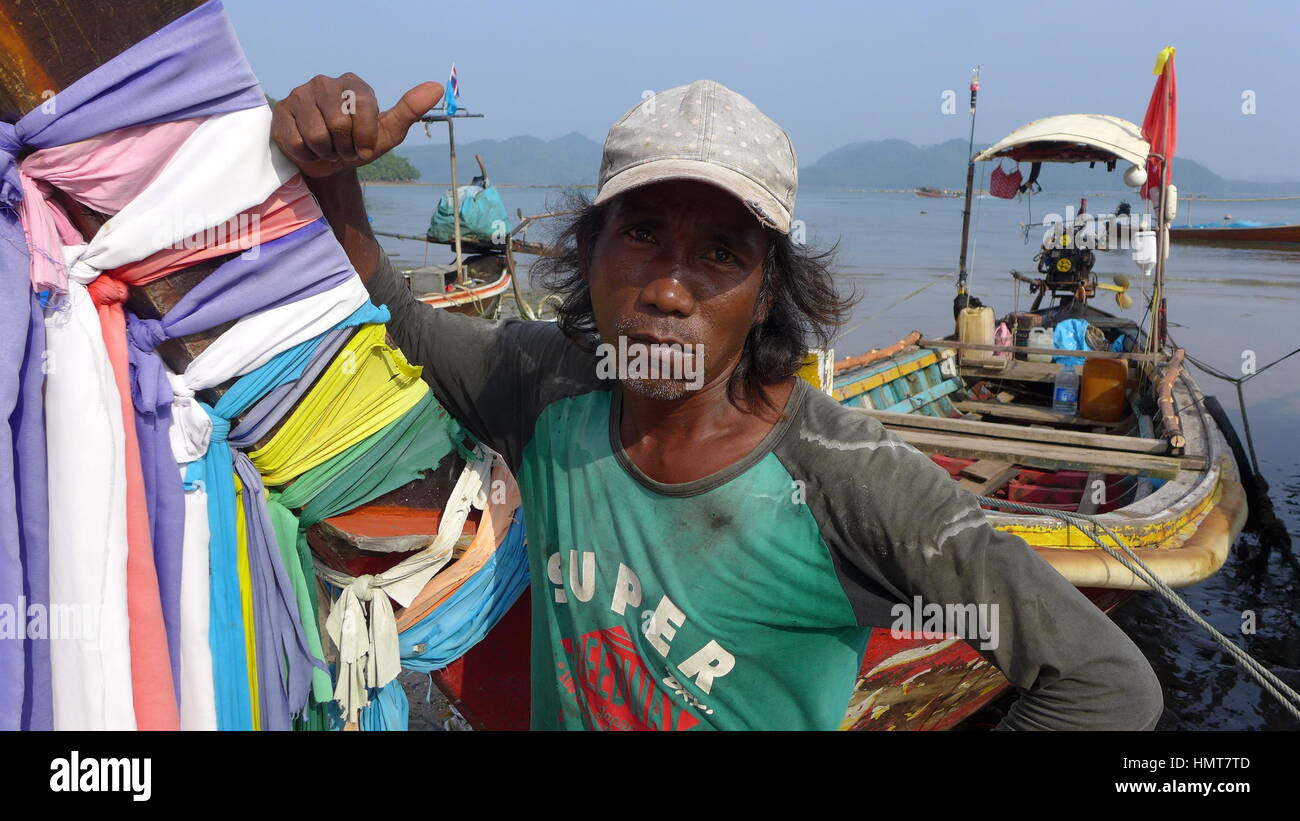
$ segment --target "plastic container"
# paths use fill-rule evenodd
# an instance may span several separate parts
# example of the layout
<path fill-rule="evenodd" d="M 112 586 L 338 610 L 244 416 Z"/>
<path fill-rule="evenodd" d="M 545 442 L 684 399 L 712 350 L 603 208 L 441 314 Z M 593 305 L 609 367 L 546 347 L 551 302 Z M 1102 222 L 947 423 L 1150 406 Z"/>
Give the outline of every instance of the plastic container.
<path fill-rule="evenodd" d="M 1134 262 L 1144 275 L 1150 275 L 1155 268 L 1157 251 L 1156 244 L 1156 235 L 1154 230 L 1138 230 L 1134 238 L 1134 246 L 1132 254 Z"/>
<path fill-rule="evenodd" d="M 1030 328 L 1027 339 L 1027 347 L 1046 349 L 1054 349 L 1053 335 L 1052 331 L 1043 327 Z M 1052 358 L 1050 354 L 1042 354 L 1030 353 L 1025 356 L 1027 361 L 1036 362 L 1050 362 Z"/>
<path fill-rule="evenodd" d="M 961 309 L 958 319 L 958 338 L 962 342 L 990 345 L 994 344 L 994 311 L 989 307 L 971 308 Z M 964 364 L 986 363 L 996 359 L 994 351 L 966 349 L 960 350 L 960 361 Z"/>
<path fill-rule="evenodd" d="M 1089 358 L 1083 368 L 1079 386 L 1078 415 L 1092 420 L 1118 422 L 1128 414 L 1126 391 L 1128 367 L 1124 360 L 1114 359 Z"/>
<path fill-rule="evenodd" d="M 1013 340 L 1011 332 L 1005 322 L 998 324 L 997 328 L 994 334 L 994 344 L 1000 346 L 1011 346 Z M 1012 352 L 1008 351 L 993 352 L 997 358 L 1008 360 L 1012 358 Z"/>
<path fill-rule="evenodd" d="M 1079 408 L 1079 388 L 1080 382 L 1078 373 L 1074 370 L 1074 366 L 1069 364 L 1063 364 L 1055 379 L 1053 395 L 1053 410 L 1057 413 L 1069 416 L 1077 416 Z"/>

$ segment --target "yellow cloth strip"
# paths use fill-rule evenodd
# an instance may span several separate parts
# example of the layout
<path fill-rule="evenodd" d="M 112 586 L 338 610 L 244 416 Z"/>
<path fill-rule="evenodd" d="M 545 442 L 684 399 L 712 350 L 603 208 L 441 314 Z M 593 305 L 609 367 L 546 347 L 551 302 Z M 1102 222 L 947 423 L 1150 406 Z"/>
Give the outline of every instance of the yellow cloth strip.
<path fill-rule="evenodd" d="M 1161 50 L 1158 55 L 1153 72 L 1154 75 L 1159 75 L 1163 73 L 1167 61 L 1175 55 L 1175 47 L 1169 46 Z"/>
<path fill-rule="evenodd" d="M 250 453 L 249 458 L 262 474 L 267 485 L 282 485 L 365 439 L 397 419 L 417 404 L 429 388 L 420 378 L 422 368 L 408 364 L 401 352 L 386 345 L 384 324 L 365 324 L 337 355 L 316 383 L 266 445 Z"/>
<path fill-rule="evenodd" d="M 243 485 L 239 477 L 235 474 L 237 554 L 237 567 L 239 579 L 246 652 L 248 668 L 249 689 L 252 709 L 252 730 L 261 730 L 256 650 L 256 639 L 251 578 L 251 568 L 246 531 L 246 519 L 242 496 Z"/>

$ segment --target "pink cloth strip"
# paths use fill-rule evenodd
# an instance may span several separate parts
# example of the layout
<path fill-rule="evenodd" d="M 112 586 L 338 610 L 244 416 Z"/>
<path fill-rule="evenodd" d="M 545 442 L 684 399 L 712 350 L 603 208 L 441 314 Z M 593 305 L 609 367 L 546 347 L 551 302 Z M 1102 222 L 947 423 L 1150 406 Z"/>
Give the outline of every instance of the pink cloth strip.
<path fill-rule="evenodd" d="M 206 118 L 198 117 L 158 125 L 123 128 L 76 143 L 39 150 L 27 157 L 18 167 L 25 195 L 19 209 L 31 254 L 31 277 L 35 290 L 66 291 L 67 272 L 60 246 L 57 220 L 52 211 L 58 207 L 49 201 L 52 185 L 96 211 L 114 214 L 152 182 L 179 148 Z"/>

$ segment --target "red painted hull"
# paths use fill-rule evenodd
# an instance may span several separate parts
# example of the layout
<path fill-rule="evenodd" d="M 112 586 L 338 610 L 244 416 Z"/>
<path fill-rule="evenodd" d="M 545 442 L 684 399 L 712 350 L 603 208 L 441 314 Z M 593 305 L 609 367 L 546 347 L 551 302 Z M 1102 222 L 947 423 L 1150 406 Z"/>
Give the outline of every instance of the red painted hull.
<path fill-rule="evenodd" d="M 1170 237 L 1172 241 L 1224 242 L 1239 243 L 1300 243 L 1300 224 L 1252 227 L 1195 228 L 1171 228 Z"/>

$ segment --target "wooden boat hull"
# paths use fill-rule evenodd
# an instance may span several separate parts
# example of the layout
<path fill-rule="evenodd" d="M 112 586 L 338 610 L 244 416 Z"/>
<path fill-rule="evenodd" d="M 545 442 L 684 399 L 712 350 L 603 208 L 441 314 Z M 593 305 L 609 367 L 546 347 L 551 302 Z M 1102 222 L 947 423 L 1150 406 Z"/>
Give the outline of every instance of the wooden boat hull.
<path fill-rule="evenodd" d="M 918 196 L 925 198 L 957 198 L 962 195 L 958 192 L 928 188 L 917 188 L 914 193 Z"/>
<path fill-rule="evenodd" d="M 1259 243 L 1267 244 L 1278 243 L 1300 244 L 1300 224 L 1248 227 L 1170 227 L 1170 241 L 1186 242 L 1246 244 Z"/>
<path fill-rule="evenodd" d="M 412 269 L 403 273 L 411 290 L 423 302 L 437 308 L 474 316 L 495 317 L 502 295 L 513 283 L 503 254 L 486 254 L 468 257 L 463 263 L 466 274 L 464 283 L 455 283 L 455 265 L 436 265 Z"/>

